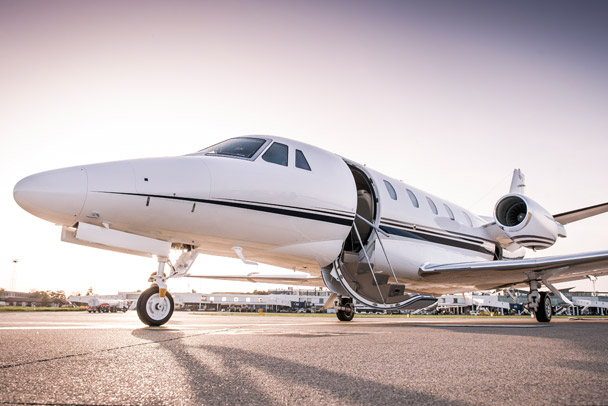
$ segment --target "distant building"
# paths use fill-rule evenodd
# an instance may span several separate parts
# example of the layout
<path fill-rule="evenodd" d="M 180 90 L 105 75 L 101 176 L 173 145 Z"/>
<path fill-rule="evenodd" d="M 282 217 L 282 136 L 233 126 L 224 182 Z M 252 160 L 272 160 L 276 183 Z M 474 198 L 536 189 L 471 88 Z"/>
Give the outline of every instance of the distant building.
<path fill-rule="evenodd" d="M 267 293 L 234 293 L 226 292 L 204 293 L 183 293 L 179 292 L 171 293 L 177 310 L 251 312 L 263 311 L 268 312 L 293 311 L 318 311 L 324 306 L 331 293 L 325 289 L 287 289 L 283 290 L 271 290 Z M 140 292 L 120 292 L 116 295 L 107 295 L 95 296 L 101 299 L 124 300 L 131 302 L 131 310 L 135 307 Z M 93 296 L 71 296 L 67 299 L 74 304 L 86 305 Z"/>
<path fill-rule="evenodd" d="M 63 303 L 54 303 L 52 299 L 45 301 L 42 297 L 36 296 L 31 292 L 5 291 L 0 291 L 0 306 L 10 306 L 33 307 L 39 307 L 43 306 L 48 307 L 60 307 Z"/>
<path fill-rule="evenodd" d="M 278 289 L 266 292 L 246 293 L 223 292 L 207 293 L 172 293 L 176 310 L 205 311 L 247 312 L 263 311 L 268 312 L 315 312 L 321 310 L 325 305 L 331 294 L 327 289 Z M 527 314 L 527 291 L 512 290 L 508 293 L 492 294 L 484 292 L 440 296 L 437 304 L 413 313 L 452 314 L 458 315 L 471 314 Z M 608 292 L 574 292 L 564 291 L 565 296 L 571 300 L 576 307 L 572 308 L 557 297 L 550 296 L 557 314 L 570 315 L 608 315 Z M 128 301 L 134 310 L 140 292 L 120 292 L 116 295 L 94 296 L 103 299 Z M 76 304 L 86 305 L 93 296 L 69 296 L 69 301 Z M 367 307 L 355 301 L 357 312 L 385 313 L 385 312 Z M 330 306 L 329 311 L 334 311 Z"/>

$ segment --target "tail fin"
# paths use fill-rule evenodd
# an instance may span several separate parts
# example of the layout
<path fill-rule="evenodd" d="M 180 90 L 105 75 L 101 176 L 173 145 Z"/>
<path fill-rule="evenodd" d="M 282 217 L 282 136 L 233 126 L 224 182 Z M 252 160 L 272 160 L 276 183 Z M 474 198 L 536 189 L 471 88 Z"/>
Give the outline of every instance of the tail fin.
<path fill-rule="evenodd" d="M 513 173 L 513 175 L 509 193 L 512 194 L 517 194 L 524 195 L 525 193 L 525 176 L 521 171 L 520 169 L 515 169 Z"/>

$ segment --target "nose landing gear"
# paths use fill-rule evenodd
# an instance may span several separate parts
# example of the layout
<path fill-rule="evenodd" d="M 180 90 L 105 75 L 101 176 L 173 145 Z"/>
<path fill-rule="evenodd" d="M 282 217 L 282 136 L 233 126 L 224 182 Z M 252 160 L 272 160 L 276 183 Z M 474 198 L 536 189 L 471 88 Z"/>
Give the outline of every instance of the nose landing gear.
<path fill-rule="evenodd" d="M 180 246 L 183 250 L 181 254 L 173 266 L 167 257 L 158 257 L 158 272 L 153 272 L 148 281 L 152 283 L 151 287 L 141 293 L 136 306 L 139 319 L 145 324 L 151 326 L 160 326 L 168 322 L 172 315 L 174 310 L 174 302 L 172 296 L 167 290 L 167 279 L 186 276 L 188 272 L 198 255 L 198 251 L 193 246 Z M 170 271 L 168 276 L 165 275 L 164 268 L 167 263 L 169 263 Z"/>
<path fill-rule="evenodd" d="M 152 274 L 149 280 L 153 285 L 142 293 L 138 299 L 136 308 L 139 319 L 145 324 L 149 326 L 160 326 L 166 323 L 172 316 L 174 309 L 174 302 L 172 296 L 167 290 L 166 278 L 164 272 L 164 268 L 168 258 L 159 258 L 159 267 L 157 272 Z"/>

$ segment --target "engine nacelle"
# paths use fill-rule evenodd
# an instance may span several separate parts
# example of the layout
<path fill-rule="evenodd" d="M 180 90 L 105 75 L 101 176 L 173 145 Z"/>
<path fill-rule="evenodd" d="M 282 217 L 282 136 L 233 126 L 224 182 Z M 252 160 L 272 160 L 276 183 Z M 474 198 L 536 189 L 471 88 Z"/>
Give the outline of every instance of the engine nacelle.
<path fill-rule="evenodd" d="M 565 236 L 565 231 L 562 225 L 556 222 L 552 216 L 540 205 L 528 197 L 517 194 L 510 194 L 501 198 L 495 206 L 494 217 L 496 223 L 505 233 L 510 238 L 516 243 L 527 248 L 538 249 L 544 249 L 550 247 L 555 243 L 558 236 Z"/>

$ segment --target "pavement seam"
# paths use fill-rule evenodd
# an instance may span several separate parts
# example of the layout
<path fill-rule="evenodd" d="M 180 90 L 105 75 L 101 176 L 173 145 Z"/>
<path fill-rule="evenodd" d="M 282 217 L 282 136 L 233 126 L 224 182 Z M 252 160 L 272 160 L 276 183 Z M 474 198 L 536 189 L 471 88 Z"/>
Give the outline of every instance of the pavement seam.
<path fill-rule="evenodd" d="M 231 328 L 210 331 L 206 331 L 201 333 L 187 335 L 155 341 L 146 342 L 99 350 L 67 355 L 36 360 L 11 364 L 0 365 L 0 370 L 3 370 L 21 366 L 30 365 L 47 362 L 72 358 L 107 352 L 136 347 L 154 344 L 164 343 L 188 338 L 224 332 L 240 329 L 244 327 L 235 327 Z"/>

